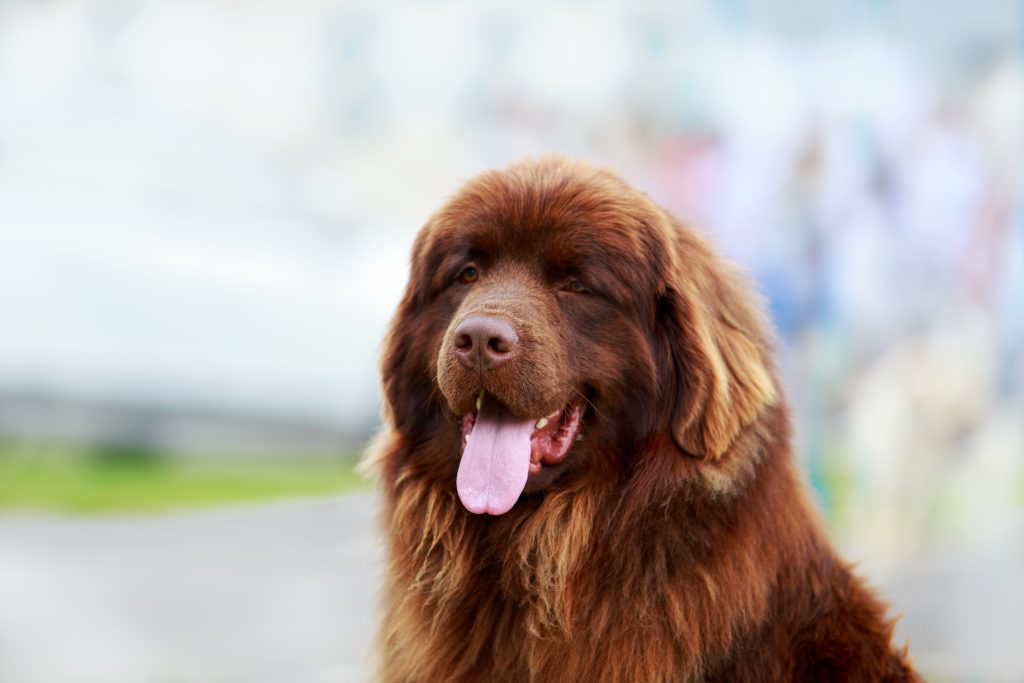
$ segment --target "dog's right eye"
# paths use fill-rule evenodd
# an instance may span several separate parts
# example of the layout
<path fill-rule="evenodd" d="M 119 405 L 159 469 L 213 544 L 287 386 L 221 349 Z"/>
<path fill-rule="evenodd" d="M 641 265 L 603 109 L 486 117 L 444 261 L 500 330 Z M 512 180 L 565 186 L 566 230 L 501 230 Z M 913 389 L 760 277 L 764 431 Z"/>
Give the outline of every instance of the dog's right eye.
<path fill-rule="evenodd" d="M 458 278 L 460 282 L 468 284 L 476 281 L 479 277 L 479 272 L 477 268 L 473 266 L 467 266 L 460 274 Z"/>
<path fill-rule="evenodd" d="M 577 280 L 572 280 L 565 285 L 564 288 L 567 291 L 575 293 L 585 293 L 588 291 L 585 285 L 581 282 Z"/>

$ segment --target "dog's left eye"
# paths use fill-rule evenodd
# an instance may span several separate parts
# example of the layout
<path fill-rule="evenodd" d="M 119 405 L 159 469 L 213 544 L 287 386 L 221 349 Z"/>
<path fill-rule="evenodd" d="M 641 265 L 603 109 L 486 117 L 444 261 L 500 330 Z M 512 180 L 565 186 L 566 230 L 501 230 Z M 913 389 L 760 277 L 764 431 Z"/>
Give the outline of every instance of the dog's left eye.
<path fill-rule="evenodd" d="M 471 283 L 476 281 L 479 277 L 479 271 L 473 266 L 468 266 L 459 274 L 459 280 L 464 283 Z"/>
<path fill-rule="evenodd" d="M 588 291 L 585 285 L 581 282 L 577 280 L 574 280 L 567 283 L 563 288 L 564 290 L 569 291 L 575 293 L 584 293 Z"/>

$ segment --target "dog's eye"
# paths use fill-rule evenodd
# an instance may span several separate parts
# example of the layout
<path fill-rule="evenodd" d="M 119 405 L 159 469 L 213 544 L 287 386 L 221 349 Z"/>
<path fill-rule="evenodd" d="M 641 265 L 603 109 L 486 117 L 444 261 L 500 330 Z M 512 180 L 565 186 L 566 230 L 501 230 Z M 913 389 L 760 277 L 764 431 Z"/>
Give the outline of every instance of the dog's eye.
<path fill-rule="evenodd" d="M 588 291 L 584 284 L 578 280 L 574 280 L 567 283 L 563 288 L 564 290 L 575 293 L 584 293 Z"/>
<path fill-rule="evenodd" d="M 460 274 L 458 279 L 464 283 L 471 283 L 476 281 L 479 277 L 479 271 L 473 266 L 467 266 Z"/>

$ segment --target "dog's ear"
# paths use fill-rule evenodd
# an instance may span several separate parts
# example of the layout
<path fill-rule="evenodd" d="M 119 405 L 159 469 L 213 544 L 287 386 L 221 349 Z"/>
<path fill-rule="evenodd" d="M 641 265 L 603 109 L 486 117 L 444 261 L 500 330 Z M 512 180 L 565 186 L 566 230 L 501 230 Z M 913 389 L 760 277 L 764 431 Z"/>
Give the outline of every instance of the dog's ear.
<path fill-rule="evenodd" d="M 665 402 L 671 411 L 668 425 L 677 446 L 687 454 L 708 459 L 717 459 L 727 451 L 739 433 L 756 419 L 763 409 L 775 401 L 776 389 L 769 358 L 768 327 L 760 308 L 758 298 L 741 273 L 719 258 L 703 240 L 687 227 L 674 220 L 671 260 L 658 311 L 659 323 L 665 336 L 671 368 L 666 388 L 672 393 Z"/>
<path fill-rule="evenodd" d="M 430 347 L 430 340 L 436 336 L 430 328 L 431 319 L 421 314 L 429 299 L 429 276 L 426 263 L 430 240 L 429 222 L 419 233 L 413 245 L 410 263 L 410 275 L 402 298 L 393 317 L 384 340 L 380 365 L 383 389 L 382 420 L 402 433 L 408 433 L 428 414 L 427 409 L 433 389 L 431 369 L 437 350 Z"/>

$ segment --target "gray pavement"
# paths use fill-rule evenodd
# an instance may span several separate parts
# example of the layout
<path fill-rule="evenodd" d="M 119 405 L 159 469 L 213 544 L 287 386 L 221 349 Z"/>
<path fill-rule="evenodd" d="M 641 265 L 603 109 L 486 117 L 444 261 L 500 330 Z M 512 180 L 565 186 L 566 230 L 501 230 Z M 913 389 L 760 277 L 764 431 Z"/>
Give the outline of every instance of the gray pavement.
<path fill-rule="evenodd" d="M 370 680 L 367 653 L 374 633 L 382 551 L 375 526 L 376 497 L 368 492 L 336 498 L 294 501 L 141 517 L 71 517 L 40 515 L 0 515 L 0 683 L 251 683 L 358 682 Z M 888 572 L 861 570 L 903 616 L 897 628 L 897 640 L 910 639 L 912 656 L 931 681 L 1022 682 L 1024 673 L 1024 516 L 968 547 L 926 553 Z"/>
<path fill-rule="evenodd" d="M 7 683 L 114 683 L 368 681 L 367 652 L 373 633 L 381 550 L 375 532 L 375 496 L 362 493 L 333 499 L 309 500 L 155 516 L 91 518 L 47 516 L 0 516 L 0 681 Z"/>

